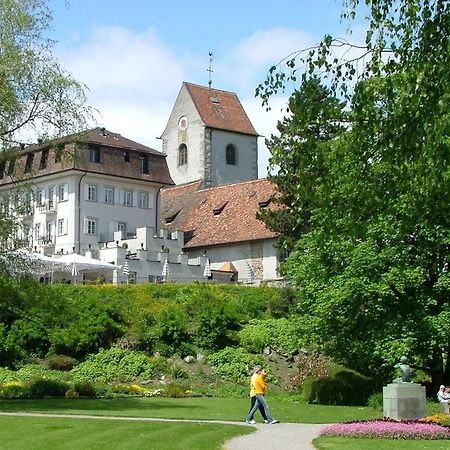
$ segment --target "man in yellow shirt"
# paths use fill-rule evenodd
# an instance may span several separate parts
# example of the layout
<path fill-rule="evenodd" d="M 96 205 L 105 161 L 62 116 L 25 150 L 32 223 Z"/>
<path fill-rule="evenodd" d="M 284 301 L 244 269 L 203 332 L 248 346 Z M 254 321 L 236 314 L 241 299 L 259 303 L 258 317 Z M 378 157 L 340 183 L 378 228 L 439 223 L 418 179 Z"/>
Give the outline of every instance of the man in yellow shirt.
<path fill-rule="evenodd" d="M 258 375 L 261 371 L 261 367 L 257 365 L 257 366 L 254 367 L 253 373 L 251 377 L 250 385 L 251 389 L 250 390 L 250 398 L 251 402 L 249 412 L 250 412 L 255 404 L 256 400 L 255 383 L 255 381 Z M 268 421 L 263 407 L 260 403 L 259 408 L 259 410 L 263 418 L 265 423 L 268 423 Z M 257 423 L 253 420 L 250 421 L 251 425 Z"/>
<path fill-rule="evenodd" d="M 255 422 L 253 418 L 256 411 L 261 404 L 264 410 L 266 417 L 267 423 L 272 424 L 280 423 L 271 417 L 267 403 L 265 399 L 266 388 L 265 379 L 266 373 L 264 369 L 260 369 L 254 379 L 254 392 L 256 400 L 245 421 L 250 424 L 254 424 Z"/>

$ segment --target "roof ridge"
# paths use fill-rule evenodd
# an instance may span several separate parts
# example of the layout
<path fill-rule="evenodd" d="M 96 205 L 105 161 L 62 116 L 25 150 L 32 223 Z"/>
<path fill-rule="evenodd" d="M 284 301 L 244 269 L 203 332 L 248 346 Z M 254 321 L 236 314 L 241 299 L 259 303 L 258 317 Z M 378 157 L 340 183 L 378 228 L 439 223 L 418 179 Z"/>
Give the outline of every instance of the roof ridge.
<path fill-rule="evenodd" d="M 190 82 L 182 82 L 187 86 L 192 86 L 206 90 L 208 90 L 226 93 L 229 94 L 231 94 L 237 97 L 237 96 L 236 92 L 226 90 L 222 89 L 218 89 L 210 87 L 205 86 L 198 84 Z"/>

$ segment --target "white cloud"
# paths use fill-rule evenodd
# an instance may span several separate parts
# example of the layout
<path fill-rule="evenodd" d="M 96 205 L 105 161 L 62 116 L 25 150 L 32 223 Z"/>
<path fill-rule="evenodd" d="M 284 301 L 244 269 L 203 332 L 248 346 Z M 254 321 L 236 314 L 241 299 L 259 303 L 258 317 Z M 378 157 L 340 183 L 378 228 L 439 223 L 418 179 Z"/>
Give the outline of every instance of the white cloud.
<path fill-rule="evenodd" d="M 263 81 L 266 73 L 270 67 L 294 52 L 311 46 L 315 42 L 312 36 L 302 30 L 282 28 L 256 32 L 233 48 L 219 63 L 217 70 L 220 74 L 220 78 L 229 82 L 246 90 L 254 90 L 257 84 Z"/>
<path fill-rule="evenodd" d="M 267 112 L 265 107 L 261 106 L 261 100 L 257 98 L 247 98 L 241 99 L 243 106 L 256 130 L 261 136 L 258 141 L 258 174 L 260 178 L 265 177 L 267 173 L 268 162 L 270 157 L 270 152 L 265 144 L 265 140 L 270 138 L 272 134 L 278 135 L 276 127 L 277 123 L 286 115 L 286 108 L 288 97 L 279 96 L 271 100 L 271 110 Z"/>
<path fill-rule="evenodd" d="M 201 56 L 191 52 L 180 55 L 159 39 L 154 30 L 150 29 L 143 33 L 135 33 L 123 27 L 103 27 L 93 29 L 92 35 L 80 45 L 63 48 L 59 56 L 62 66 L 90 88 L 88 95 L 90 105 L 99 110 L 98 125 L 161 151 L 161 141 L 157 139 L 164 129 L 182 82 L 188 81 L 206 84 L 204 80 L 190 79 L 188 74 L 199 74 L 204 68 L 198 66 L 206 61 Z M 219 89 L 236 90 L 249 117 L 258 132 L 268 139 L 276 130 L 277 121 L 283 117 L 282 109 L 286 106 L 287 98 L 282 96 L 271 99 L 271 112 L 266 112 L 259 99 L 252 97 L 255 87 L 262 79 L 268 67 L 293 51 L 310 44 L 310 37 L 301 30 L 277 29 L 253 34 L 221 57 L 216 63 L 214 75 L 219 81 L 212 84 Z M 269 157 L 269 153 L 264 143 L 264 138 L 259 138 L 259 177 L 265 176 Z"/>
<path fill-rule="evenodd" d="M 153 30 L 149 29 L 140 35 L 122 27 L 103 27 L 94 29 L 92 37 L 81 46 L 69 49 L 64 49 L 64 53 L 60 57 L 65 67 L 90 87 L 91 99 L 102 102 L 113 96 L 116 102 L 121 101 L 126 101 L 131 97 L 136 101 L 147 102 L 155 99 L 159 99 L 173 91 L 173 86 L 178 86 L 183 78 L 183 68 L 168 46 L 160 41 Z"/>

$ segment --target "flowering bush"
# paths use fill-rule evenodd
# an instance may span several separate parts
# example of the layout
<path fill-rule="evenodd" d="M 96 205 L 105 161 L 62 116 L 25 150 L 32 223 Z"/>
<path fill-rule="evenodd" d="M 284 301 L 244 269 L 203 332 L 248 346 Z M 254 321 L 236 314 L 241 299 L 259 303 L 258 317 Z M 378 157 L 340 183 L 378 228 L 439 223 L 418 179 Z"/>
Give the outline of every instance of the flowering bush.
<path fill-rule="evenodd" d="M 319 434 L 326 436 L 355 437 L 372 438 L 403 439 L 428 439 L 432 440 L 439 439 L 450 439 L 450 428 L 433 422 L 413 421 L 397 421 L 386 419 L 382 420 L 364 421 L 359 421 L 340 424 L 335 424 L 324 427 Z"/>
<path fill-rule="evenodd" d="M 297 363 L 298 367 L 298 372 L 291 378 L 287 388 L 290 392 L 295 391 L 302 390 L 306 380 L 313 378 L 324 378 L 328 376 L 333 365 L 332 361 L 328 358 L 320 355 L 301 355 L 298 359 Z"/>

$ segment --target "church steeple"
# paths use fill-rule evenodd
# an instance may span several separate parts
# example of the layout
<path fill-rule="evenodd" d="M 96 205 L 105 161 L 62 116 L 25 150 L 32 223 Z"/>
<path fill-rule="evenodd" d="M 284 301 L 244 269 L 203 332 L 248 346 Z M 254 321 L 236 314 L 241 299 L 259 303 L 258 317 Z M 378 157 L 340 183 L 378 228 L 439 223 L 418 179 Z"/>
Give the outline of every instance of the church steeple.
<path fill-rule="evenodd" d="M 176 184 L 180 184 L 202 179 L 206 188 L 226 184 L 257 179 L 257 141 L 258 135 L 250 121 L 235 93 L 187 83 L 183 83 L 163 134 L 163 151 L 167 156 L 167 161 L 171 175 Z"/>

